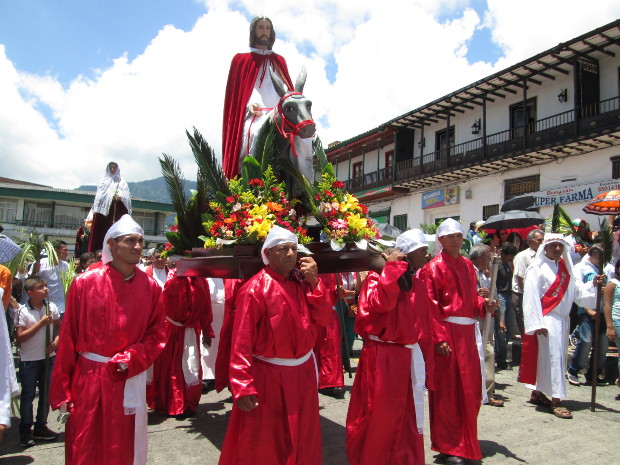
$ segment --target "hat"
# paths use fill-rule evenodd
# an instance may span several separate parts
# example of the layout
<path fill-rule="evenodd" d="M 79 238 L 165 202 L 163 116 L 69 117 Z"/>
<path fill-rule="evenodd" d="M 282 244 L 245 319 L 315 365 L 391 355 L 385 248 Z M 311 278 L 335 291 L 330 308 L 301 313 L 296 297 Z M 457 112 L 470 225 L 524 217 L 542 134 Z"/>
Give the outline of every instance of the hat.
<path fill-rule="evenodd" d="M 445 219 L 438 228 L 436 233 L 435 248 L 435 254 L 436 256 L 440 254 L 443 248 L 439 239 L 439 238 L 443 236 L 457 233 L 464 234 L 463 228 L 461 224 L 457 221 L 451 218 Z"/>
<path fill-rule="evenodd" d="M 296 235 L 290 231 L 281 227 L 277 226 L 273 226 L 266 238 L 261 250 L 261 254 L 264 264 L 268 266 L 269 261 L 265 253 L 265 250 L 276 246 L 285 243 L 293 243 L 298 244 L 298 239 Z"/>
<path fill-rule="evenodd" d="M 482 225 L 483 226 L 485 223 L 485 221 L 481 220 L 476 222 L 475 223 L 475 231 L 478 231 Z"/>
<path fill-rule="evenodd" d="M 107 243 L 109 239 L 113 239 L 119 237 L 132 234 L 137 234 L 142 237 L 144 236 L 144 232 L 141 226 L 133 220 L 129 214 L 124 214 L 117 222 L 112 225 L 106 234 L 103 243 L 102 258 L 102 262 L 106 264 L 113 260 L 112 253 L 110 248 Z"/>
<path fill-rule="evenodd" d="M 423 233 L 423 232 L 418 229 L 412 229 L 403 233 L 397 237 L 396 242 L 396 247 L 401 253 L 408 254 L 420 248 L 429 246 Z"/>

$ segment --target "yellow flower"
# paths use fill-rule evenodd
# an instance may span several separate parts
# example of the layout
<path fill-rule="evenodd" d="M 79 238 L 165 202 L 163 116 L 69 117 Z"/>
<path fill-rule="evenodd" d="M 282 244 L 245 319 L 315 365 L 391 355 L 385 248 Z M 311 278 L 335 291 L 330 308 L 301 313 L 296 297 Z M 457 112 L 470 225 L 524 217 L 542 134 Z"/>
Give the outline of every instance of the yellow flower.
<path fill-rule="evenodd" d="M 260 222 L 255 221 L 250 225 L 247 228 L 248 233 L 251 234 L 255 231 L 260 239 L 266 237 L 273 226 L 273 224 L 269 219 L 265 219 Z"/>
<path fill-rule="evenodd" d="M 350 194 L 348 192 L 345 196 L 344 202 L 341 205 L 340 209 L 342 212 L 351 211 L 357 210 L 358 206 L 358 199 Z"/>
<path fill-rule="evenodd" d="M 360 230 L 367 227 L 367 219 L 362 217 L 358 214 L 350 214 L 346 219 L 348 224 L 351 229 Z"/>
<path fill-rule="evenodd" d="M 211 237 L 204 242 L 204 248 L 211 248 L 216 246 L 216 242 L 215 238 Z"/>
<path fill-rule="evenodd" d="M 250 213 L 253 217 L 262 218 L 266 217 L 269 213 L 269 209 L 267 205 L 263 204 L 261 205 L 255 205 L 250 211 Z"/>

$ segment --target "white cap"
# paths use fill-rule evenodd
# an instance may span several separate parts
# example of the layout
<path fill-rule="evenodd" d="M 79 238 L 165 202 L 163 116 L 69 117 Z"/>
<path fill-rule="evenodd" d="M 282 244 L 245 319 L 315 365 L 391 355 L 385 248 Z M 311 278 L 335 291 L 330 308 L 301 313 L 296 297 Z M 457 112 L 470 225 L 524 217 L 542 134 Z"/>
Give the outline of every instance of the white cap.
<path fill-rule="evenodd" d="M 281 227 L 277 226 L 273 226 L 266 238 L 261 250 L 261 254 L 264 264 L 268 265 L 269 261 L 265 253 L 265 250 L 276 246 L 285 243 L 293 243 L 298 244 L 298 239 L 296 235 L 290 231 Z"/>
<path fill-rule="evenodd" d="M 447 235 L 458 233 L 464 234 L 463 228 L 461 223 L 451 218 L 445 219 L 438 228 L 436 233 L 435 248 L 435 254 L 436 256 L 440 254 L 443 248 L 439 239 L 441 237 Z"/>
<path fill-rule="evenodd" d="M 418 229 L 412 229 L 403 233 L 397 237 L 395 246 L 401 253 L 408 254 L 420 248 L 429 246 L 424 235 L 422 231 Z"/>
<path fill-rule="evenodd" d="M 112 225 L 106 234 L 103 244 L 102 257 L 102 262 L 106 264 L 112 261 L 112 253 L 110 248 L 107 243 L 109 239 L 113 239 L 124 235 L 137 234 L 142 237 L 144 236 L 144 232 L 141 226 L 133 220 L 129 214 L 124 214 L 117 222 Z"/>

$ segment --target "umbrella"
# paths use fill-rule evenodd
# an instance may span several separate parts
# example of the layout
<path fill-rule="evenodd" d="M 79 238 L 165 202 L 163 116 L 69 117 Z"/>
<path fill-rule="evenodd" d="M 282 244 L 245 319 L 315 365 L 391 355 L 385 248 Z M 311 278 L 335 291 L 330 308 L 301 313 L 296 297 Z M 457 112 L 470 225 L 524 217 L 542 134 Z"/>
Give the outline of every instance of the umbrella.
<path fill-rule="evenodd" d="M 375 226 L 382 238 L 385 237 L 395 238 L 402 234 L 401 230 L 387 223 L 376 223 Z"/>
<path fill-rule="evenodd" d="M 22 249 L 6 235 L 0 234 L 0 263 L 6 263 L 10 262 L 20 253 Z"/>
<path fill-rule="evenodd" d="M 499 213 L 488 218 L 482 228 L 486 230 L 492 229 L 495 230 L 519 229 L 542 224 L 546 219 L 538 213 L 533 211 L 517 210 L 511 210 L 509 211 Z"/>
<path fill-rule="evenodd" d="M 612 190 L 598 195 L 583 208 L 583 212 L 596 215 L 612 215 L 620 213 L 620 190 Z M 599 340 L 601 296 L 601 290 L 599 287 L 597 295 L 595 323 L 595 327 L 592 362 L 592 384 L 591 407 L 591 411 L 594 411 L 595 407 L 597 379 L 598 352 Z M 603 275 L 603 260 L 601 260 L 598 273 Z"/>
<path fill-rule="evenodd" d="M 609 215 L 620 214 L 620 190 L 613 190 L 598 195 L 583 208 L 583 211 L 590 214 L 599 215 Z"/>

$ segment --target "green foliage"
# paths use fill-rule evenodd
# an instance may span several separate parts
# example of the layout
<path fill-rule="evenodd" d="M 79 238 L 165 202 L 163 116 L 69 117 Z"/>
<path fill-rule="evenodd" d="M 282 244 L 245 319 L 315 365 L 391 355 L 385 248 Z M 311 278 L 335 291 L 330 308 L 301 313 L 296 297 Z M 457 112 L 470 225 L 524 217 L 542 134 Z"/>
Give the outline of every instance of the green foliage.
<path fill-rule="evenodd" d="M 603 265 L 610 262 L 613 257 L 613 232 L 612 228 L 607 219 L 603 219 L 603 221 L 599 225 L 600 230 L 599 235 L 603 249 L 603 258 L 601 262 Z"/>
<path fill-rule="evenodd" d="M 7 265 L 13 276 L 15 276 L 17 272 L 25 270 L 27 264 L 34 262 L 41 259 L 44 251 L 46 252 L 50 260 L 57 261 L 58 259 L 56 252 L 51 242 L 45 240 L 43 235 L 39 235 L 34 229 L 29 232 L 21 236 L 17 240 L 18 244 L 22 249 L 20 253 L 10 262 Z"/>
<path fill-rule="evenodd" d="M 423 233 L 426 234 L 431 235 L 436 234 L 437 228 L 438 230 L 438 225 L 433 223 L 426 224 L 422 223 L 419 226 Z"/>
<path fill-rule="evenodd" d="M 565 236 L 571 234 L 575 240 L 577 244 L 583 247 L 586 246 L 581 238 L 577 233 L 572 223 L 573 221 L 563 208 L 559 205 L 555 203 L 554 207 L 550 225 L 551 229 L 551 232 L 564 234 Z"/>
<path fill-rule="evenodd" d="M 318 165 L 321 173 L 326 173 L 335 178 L 335 174 L 333 166 L 331 163 L 329 163 L 320 139 L 319 137 L 316 137 L 313 143 L 313 150 L 315 155 L 317 159 Z"/>

